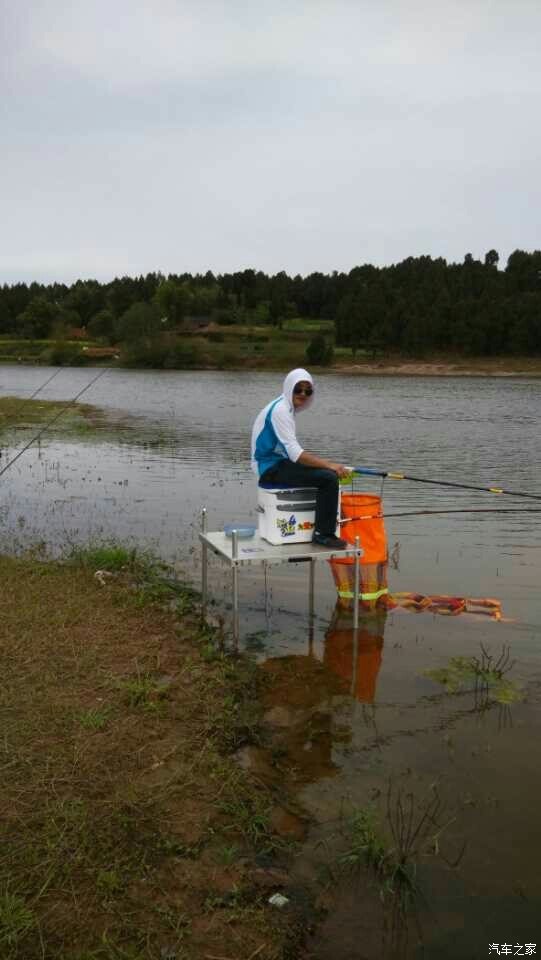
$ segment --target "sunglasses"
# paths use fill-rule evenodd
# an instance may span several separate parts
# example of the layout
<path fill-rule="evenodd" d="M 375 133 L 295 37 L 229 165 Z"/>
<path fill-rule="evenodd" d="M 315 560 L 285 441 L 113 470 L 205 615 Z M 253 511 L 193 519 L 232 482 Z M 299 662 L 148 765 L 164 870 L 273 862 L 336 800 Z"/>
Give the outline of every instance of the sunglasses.
<path fill-rule="evenodd" d="M 295 396 L 304 395 L 308 397 L 313 394 L 313 389 L 310 387 L 305 387 L 307 388 L 295 386 L 293 392 Z"/>

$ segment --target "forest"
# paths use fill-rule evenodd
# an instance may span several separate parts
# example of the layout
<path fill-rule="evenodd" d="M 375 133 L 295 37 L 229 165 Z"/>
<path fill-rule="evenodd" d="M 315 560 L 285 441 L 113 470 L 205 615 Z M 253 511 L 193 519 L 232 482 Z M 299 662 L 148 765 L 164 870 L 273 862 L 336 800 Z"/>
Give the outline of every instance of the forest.
<path fill-rule="evenodd" d="M 118 345 L 149 343 L 196 329 L 236 326 L 280 328 L 295 318 L 325 322 L 326 335 L 335 347 L 349 348 L 353 354 L 369 351 L 416 357 L 446 354 L 480 357 L 541 354 L 541 251 L 513 251 L 502 270 L 497 250 L 489 250 L 481 261 L 468 252 L 461 263 L 448 263 L 444 258 L 410 257 L 394 265 L 382 267 L 364 264 L 349 271 L 290 276 L 284 271 L 271 275 L 252 269 L 218 275 L 181 273 L 164 275 L 158 272 L 134 277 L 124 276 L 103 284 L 93 279 L 81 279 L 71 284 L 7 283 L 0 288 L 0 339 L 67 341 L 77 329 L 99 344 Z"/>

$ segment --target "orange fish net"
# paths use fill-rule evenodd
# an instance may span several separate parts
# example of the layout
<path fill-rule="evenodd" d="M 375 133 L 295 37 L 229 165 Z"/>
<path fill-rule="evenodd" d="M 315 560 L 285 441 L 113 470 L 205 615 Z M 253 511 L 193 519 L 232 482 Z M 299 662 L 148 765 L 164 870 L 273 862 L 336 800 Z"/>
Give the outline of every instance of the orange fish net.
<path fill-rule="evenodd" d="M 427 595 L 411 592 L 397 592 L 389 595 L 387 580 L 387 543 L 383 517 L 381 497 L 370 493 L 349 492 L 341 494 L 341 537 L 352 544 L 358 535 L 363 554 L 360 563 L 360 607 L 366 611 L 387 610 L 399 607 L 418 612 L 426 611 L 446 615 L 458 615 L 462 613 L 473 613 L 487 616 L 496 620 L 502 620 L 501 602 L 493 598 L 473 598 L 442 595 Z M 354 598 L 354 559 L 335 557 L 329 560 L 340 603 L 347 607 Z"/>
<path fill-rule="evenodd" d="M 353 492 L 341 494 L 341 537 L 352 544 L 358 535 L 363 554 L 360 565 L 360 604 L 365 610 L 388 606 L 387 566 L 387 543 L 383 518 L 381 514 L 382 502 L 380 497 L 374 494 Z M 329 561 L 331 567 L 339 599 L 345 602 L 352 600 L 354 593 L 354 559 L 334 557 Z"/>

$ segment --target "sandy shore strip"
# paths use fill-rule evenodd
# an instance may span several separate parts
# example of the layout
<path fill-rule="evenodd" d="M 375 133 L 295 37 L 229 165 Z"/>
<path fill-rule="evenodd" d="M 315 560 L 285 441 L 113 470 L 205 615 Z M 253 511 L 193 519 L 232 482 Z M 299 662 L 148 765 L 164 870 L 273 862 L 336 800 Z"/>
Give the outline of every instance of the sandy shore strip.
<path fill-rule="evenodd" d="M 334 365 L 332 372 L 344 374 L 406 376 L 453 376 L 476 377 L 541 377 L 541 358 L 526 361 L 517 359 L 504 360 L 500 358 L 492 361 L 486 361 L 478 360 L 471 363 L 463 362 L 426 361 L 383 361 Z"/>

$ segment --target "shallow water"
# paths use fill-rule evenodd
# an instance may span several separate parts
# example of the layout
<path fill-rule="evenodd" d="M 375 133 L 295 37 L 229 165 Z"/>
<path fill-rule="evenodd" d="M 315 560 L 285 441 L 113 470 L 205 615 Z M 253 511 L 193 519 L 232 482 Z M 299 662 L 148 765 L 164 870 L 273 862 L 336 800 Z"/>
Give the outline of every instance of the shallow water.
<path fill-rule="evenodd" d="M 453 617 L 399 610 L 363 619 L 355 653 L 351 621 L 337 605 L 332 578 L 326 564 L 317 571 L 316 616 L 313 632 L 307 622 L 307 571 L 301 567 L 242 573 L 241 612 L 243 643 L 274 672 L 284 671 L 283 696 L 270 710 L 290 773 L 294 770 L 299 799 L 315 820 L 297 864 L 297 881 L 315 883 L 331 909 L 310 950 L 315 958 L 488 956 L 489 943 L 523 945 L 541 940 L 539 925 L 541 828 L 537 810 L 541 779 L 538 762 L 541 713 L 540 512 L 447 514 L 388 518 L 386 524 L 392 559 L 388 572 L 390 590 L 500 599 L 505 617 L 500 623 L 477 613 Z M 225 522 L 255 520 L 254 482 L 248 466 L 248 441 L 253 416 L 280 388 L 274 374 L 113 371 L 108 373 L 80 399 L 106 410 L 107 420 L 87 439 L 63 437 L 62 426 L 22 456 L 0 481 L 0 549 L 18 549 L 43 540 L 53 552 L 89 539 L 123 539 L 155 550 L 197 582 L 200 574 L 197 535 L 200 507 L 207 506 L 210 529 L 221 529 Z M 299 419 L 299 436 L 306 447 L 343 461 L 430 477 L 539 493 L 541 381 L 532 379 L 420 378 L 364 378 L 327 375 L 317 378 L 316 404 Z M 337 874 L 335 860 L 344 845 L 349 811 L 372 804 L 385 821 L 389 781 L 397 797 L 412 793 L 419 811 L 436 783 L 447 825 L 438 841 L 438 853 L 419 857 L 418 880 L 422 895 L 406 923 L 392 929 L 389 909 L 381 907 L 377 888 Z M 507 645 L 514 663 L 508 676 L 522 688 L 522 701 L 502 706 L 468 688 L 453 695 L 423 674 L 457 656 L 481 656 L 481 642 L 495 659 Z M 386 481 L 383 491 L 386 514 L 458 508 L 535 507 L 530 501 L 403 481 Z M 28 396 L 54 371 L 45 368 L 0 366 L 0 395 Z M 40 395 L 45 399 L 69 399 L 94 377 L 91 369 L 64 369 Z M 226 571 L 214 560 L 209 580 L 219 611 L 230 601 Z M 17 433 L 0 460 L 4 464 L 29 434 Z M 364 488 L 380 494 L 379 481 Z M 448 866 L 463 850 L 458 868 Z"/>

